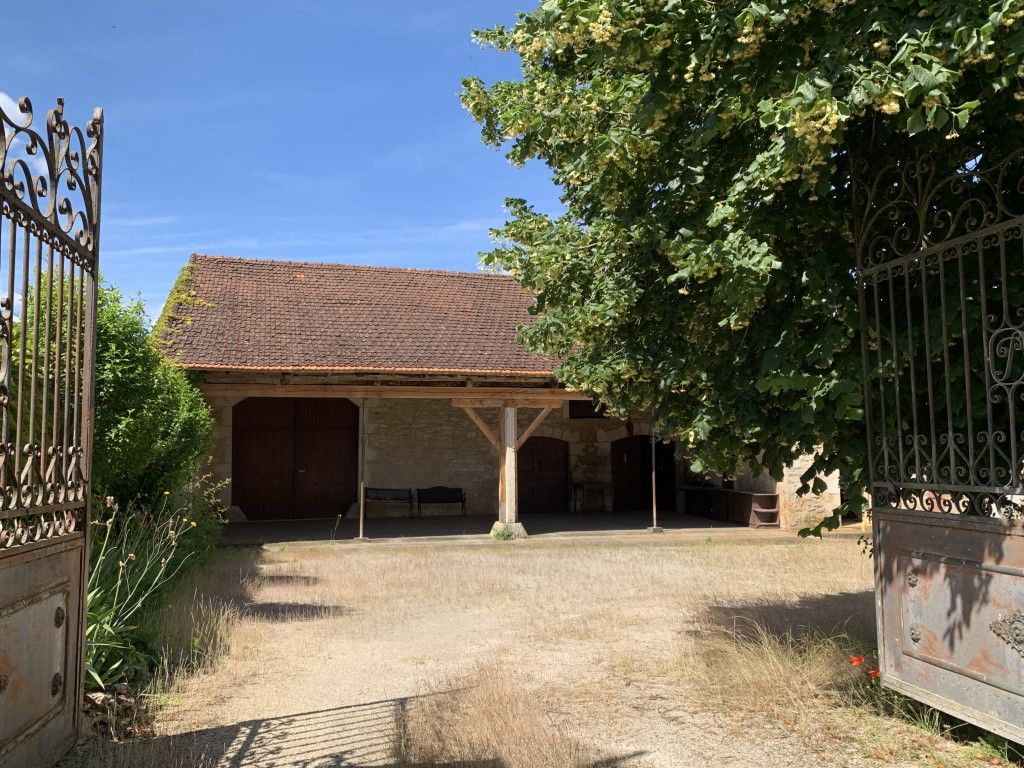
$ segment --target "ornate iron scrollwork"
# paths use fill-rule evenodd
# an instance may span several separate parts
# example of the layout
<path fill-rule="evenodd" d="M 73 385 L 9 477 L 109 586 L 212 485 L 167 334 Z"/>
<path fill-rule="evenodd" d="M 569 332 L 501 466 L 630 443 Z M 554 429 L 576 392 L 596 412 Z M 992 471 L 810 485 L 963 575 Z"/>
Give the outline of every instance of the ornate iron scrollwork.
<path fill-rule="evenodd" d="M 1024 612 L 1018 611 L 990 624 L 990 630 L 1024 658 Z"/>
<path fill-rule="evenodd" d="M 874 507 L 1014 519 L 1024 518 L 1024 417 L 1024 339 L 1024 141 L 1001 136 L 999 146 L 972 142 L 951 153 L 948 144 L 934 153 L 919 151 L 907 158 L 891 150 L 882 153 L 880 165 L 864 157 L 853 161 L 854 234 L 857 250 L 856 279 L 858 284 L 870 473 Z"/>
<path fill-rule="evenodd" d="M 97 109 L 84 130 L 70 125 L 64 117 L 63 99 L 47 114 L 45 129 L 35 129 L 32 103 L 23 96 L 17 104 L 20 115 L 9 115 L 0 107 L 0 128 L 4 134 L 0 146 L 0 183 L 8 194 L 4 198 L 4 215 L 39 229 L 34 233 L 47 245 L 62 249 L 73 244 L 75 254 L 84 261 L 83 266 L 93 267 L 98 240 L 99 206 L 99 186 L 103 124 L 102 110 Z"/>

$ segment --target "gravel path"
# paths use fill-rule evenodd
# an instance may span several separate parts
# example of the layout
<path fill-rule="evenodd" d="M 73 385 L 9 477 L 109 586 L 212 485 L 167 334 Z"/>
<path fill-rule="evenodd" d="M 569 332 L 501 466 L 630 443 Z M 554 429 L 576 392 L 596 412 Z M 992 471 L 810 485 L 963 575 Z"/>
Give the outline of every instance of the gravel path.
<path fill-rule="evenodd" d="M 773 539 L 760 543 L 717 543 L 708 537 L 678 533 L 661 537 L 625 536 L 496 543 L 485 540 L 325 545 L 283 544 L 263 551 L 256 581 L 227 655 L 214 671 L 184 684 L 158 722 L 164 738 L 186 738 L 216 765 L 235 768 L 395 767 L 398 724 L 419 699 L 455 686 L 482 665 L 496 665 L 513 679 L 527 701 L 562 732 L 607 756 L 593 768 L 803 767 L 877 765 L 856 745 L 802 738 L 776 722 L 711 710 L 698 702 L 687 682 L 685 657 L 701 610 L 708 602 L 730 602 L 750 594 L 788 599 L 803 592 L 865 594 L 870 587 L 870 566 L 852 539 L 818 544 Z M 770 570 L 761 581 L 748 575 Z M 911 765 L 893 757 L 887 765 Z"/>

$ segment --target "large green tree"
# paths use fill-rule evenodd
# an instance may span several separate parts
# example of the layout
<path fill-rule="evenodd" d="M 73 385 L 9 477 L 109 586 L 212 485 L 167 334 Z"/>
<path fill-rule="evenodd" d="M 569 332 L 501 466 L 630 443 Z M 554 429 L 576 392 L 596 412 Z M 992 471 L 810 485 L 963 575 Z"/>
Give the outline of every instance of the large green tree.
<path fill-rule="evenodd" d="M 654 407 L 660 433 L 677 439 L 698 468 L 731 475 L 744 463 L 778 477 L 797 455 L 814 452 L 817 461 L 804 477 L 806 490 L 821 490 L 823 474 L 840 469 L 850 497 L 860 502 L 865 467 L 850 200 L 850 155 L 908 151 L 910 142 L 954 143 L 959 134 L 998 133 L 1021 121 L 1024 0 L 765 0 L 545 0 L 537 10 L 521 15 L 515 25 L 475 33 L 482 43 L 521 57 L 522 79 L 489 84 L 467 77 L 461 97 L 490 145 L 504 148 L 513 163 L 542 159 L 563 191 L 564 214 L 544 215 L 522 200 L 508 200 L 511 217 L 485 262 L 508 271 L 536 295 L 536 319 L 522 334 L 529 347 L 565 357 L 559 375 L 567 384 L 592 394 L 617 412 Z"/>

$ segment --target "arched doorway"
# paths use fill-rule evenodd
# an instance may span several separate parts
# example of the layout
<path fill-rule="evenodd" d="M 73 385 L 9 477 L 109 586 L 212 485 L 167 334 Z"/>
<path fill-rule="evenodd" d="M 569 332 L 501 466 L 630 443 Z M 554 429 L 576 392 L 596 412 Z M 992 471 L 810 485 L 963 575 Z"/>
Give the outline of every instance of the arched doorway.
<path fill-rule="evenodd" d="M 651 509 L 651 455 L 650 436 L 631 436 L 614 441 L 611 445 L 612 476 L 614 489 L 614 510 L 619 511 L 638 511 Z M 658 510 L 674 511 L 676 507 L 675 488 L 676 483 L 675 444 L 658 442 L 655 451 Z"/>
<path fill-rule="evenodd" d="M 232 414 L 232 504 L 238 506 L 249 520 L 294 519 L 332 517 L 344 513 L 357 498 L 358 408 L 349 400 L 338 398 L 248 398 L 234 406 Z"/>
<path fill-rule="evenodd" d="M 569 446 L 566 441 L 554 438 L 534 436 L 528 439 L 518 452 L 517 470 L 518 474 L 518 504 L 521 513 L 563 513 L 568 510 L 570 497 Z"/>

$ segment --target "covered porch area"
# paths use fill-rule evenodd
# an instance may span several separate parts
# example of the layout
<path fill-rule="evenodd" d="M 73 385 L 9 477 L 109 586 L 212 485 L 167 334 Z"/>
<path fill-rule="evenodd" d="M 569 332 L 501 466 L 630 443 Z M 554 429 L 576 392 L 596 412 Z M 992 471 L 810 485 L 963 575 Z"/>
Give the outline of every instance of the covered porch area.
<path fill-rule="evenodd" d="M 672 444 L 651 444 L 648 422 L 642 418 L 625 423 L 596 413 L 588 399 L 558 387 L 418 385 L 399 386 L 209 381 L 203 387 L 217 419 L 214 474 L 225 483 L 223 497 L 234 521 L 251 525 L 286 522 L 318 532 L 328 523 L 333 537 L 344 538 L 479 534 L 498 524 L 516 535 L 551 532 L 643 529 L 651 525 L 655 498 L 663 525 L 708 526 L 707 519 L 669 520 L 676 507 L 676 468 Z"/>

